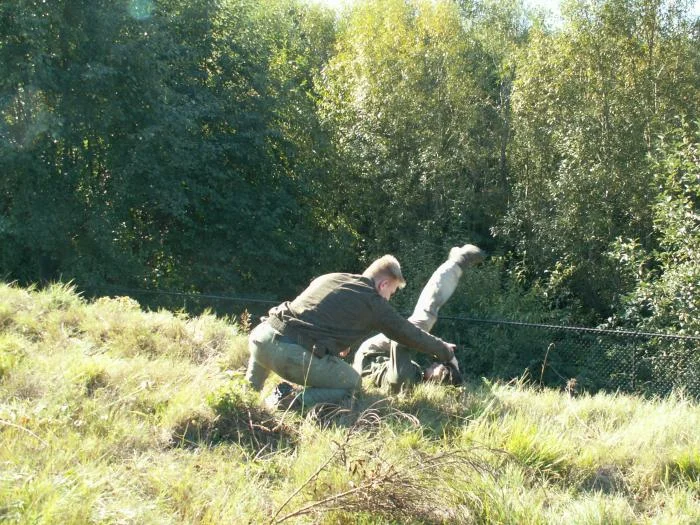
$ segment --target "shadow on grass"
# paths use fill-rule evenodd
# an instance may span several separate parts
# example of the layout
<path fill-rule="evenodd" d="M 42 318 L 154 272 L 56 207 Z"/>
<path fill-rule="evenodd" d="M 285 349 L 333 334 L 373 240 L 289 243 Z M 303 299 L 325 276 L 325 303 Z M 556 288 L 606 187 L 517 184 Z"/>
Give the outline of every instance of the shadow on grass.
<path fill-rule="evenodd" d="M 592 471 L 587 473 L 580 482 L 579 489 L 585 492 L 600 493 L 608 495 L 617 494 L 626 494 L 628 490 L 623 473 L 620 468 L 614 465 L 602 465 Z"/>
<path fill-rule="evenodd" d="M 419 385 L 412 391 L 391 396 L 380 389 L 369 387 L 353 401 L 338 405 L 318 405 L 298 414 L 318 426 L 320 430 L 330 427 L 363 430 L 371 432 L 388 425 L 395 431 L 421 429 L 423 436 L 440 438 L 458 432 L 471 421 L 488 411 L 496 398 L 481 386 L 466 384 L 460 387 L 437 385 Z M 233 383 L 207 395 L 207 402 L 213 413 L 195 412 L 181 418 L 171 429 L 171 442 L 174 447 L 194 448 L 225 443 L 235 443 L 257 455 L 295 447 L 298 441 L 299 417 L 291 417 L 283 411 L 272 412 L 260 407 L 255 398 L 239 385 Z"/>
<path fill-rule="evenodd" d="M 361 420 L 364 428 L 373 422 L 391 425 L 395 430 L 421 428 L 426 437 L 432 436 L 440 438 L 460 431 L 473 420 L 489 412 L 498 402 L 496 396 L 482 386 L 475 384 L 452 386 L 432 384 L 421 384 L 411 390 L 394 395 L 389 394 L 382 389 L 367 385 L 361 394 L 351 403 L 340 406 L 331 405 L 313 408 L 306 413 L 306 418 L 315 422 L 320 426 L 353 427 Z"/>
<path fill-rule="evenodd" d="M 258 456 L 264 453 L 273 452 L 292 447 L 296 445 L 296 430 L 291 426 L 283 423 L 264 410 L 248 406 L 236 414 L 229 414 L 211 419 L 199 416 L 195 416 L 180 423 L 173 428 L 171 444 L 176 447 L 191 448 L 198 448 L 204 446 L 213 446 L 224 443 L 235 443 Z"/>
<path fill-rule="evenodd" d="M 171 444 L 176 447 L 195 448 L 205 446 L 213 446 L 224 443 L 234 443 L 254 453 L 256 457 L 264 453 L 273 452 L 295 446 L 297 439 L 297 430 L 285 421 L 281 414 L 273 414 L 257 405 L 253 397 L 234 385 L 229 385 L 207 395 L 207 402 L 214 414 L 196 413 L 182 419 L 173 426 Z"/>

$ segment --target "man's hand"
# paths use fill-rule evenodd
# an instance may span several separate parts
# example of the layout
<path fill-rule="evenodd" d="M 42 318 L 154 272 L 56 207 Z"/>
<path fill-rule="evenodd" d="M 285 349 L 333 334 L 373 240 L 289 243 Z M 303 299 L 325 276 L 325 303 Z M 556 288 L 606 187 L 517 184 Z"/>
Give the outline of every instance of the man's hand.
<path fill-rule="evenodd" d="M 456 356 L 452 355 L 454 356 L 447 362 L 451 365 L 458 371 L 460 371 L 459 364 L 457 360 Z"/>
<path fill-rule="evenodd" d="M 453 366 L 459 371 L 459 365 L 455 355 L 456 348 L 456 344 L 449 343 L 445 343 L 447 347 L 449 347 L 451 351 L 452 355 L 452 356 L 447 362 L 451 364 Z"/>

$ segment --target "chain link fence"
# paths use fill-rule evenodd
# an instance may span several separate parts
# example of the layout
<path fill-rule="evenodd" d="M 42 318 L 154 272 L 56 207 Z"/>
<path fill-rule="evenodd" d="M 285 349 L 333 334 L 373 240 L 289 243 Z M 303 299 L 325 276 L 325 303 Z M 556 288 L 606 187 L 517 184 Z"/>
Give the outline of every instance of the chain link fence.
<path fill-rule="evenodd" d="M 700 337 L 549 325 L 497 320 L 489 320 L 455 317 L 441 317 L 440 336 L 458 343 L 460 357 L 466 373 L 493 378 L 509 379 L 527 374 L 530 380 L 575 392 L 615 391 L 664 396 L 675 390 L 700 398 Z"/>

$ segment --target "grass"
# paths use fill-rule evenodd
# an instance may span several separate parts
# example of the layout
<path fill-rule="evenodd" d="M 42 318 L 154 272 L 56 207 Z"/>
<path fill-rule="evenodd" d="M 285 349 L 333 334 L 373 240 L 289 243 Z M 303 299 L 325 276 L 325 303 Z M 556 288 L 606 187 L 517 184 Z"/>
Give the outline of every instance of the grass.
<path fill-rule="evenodd" d="M 167 312 L 144 312 L 129 298 L 105 298 L 87 303 L 69 285 L 54 285 L 41 290 L 0 284 L 0 522 L 26 524 L 120 523 L 130 524 L 307 523 L 510 523 L 514 524 L 589 523 L 691 524 L 700 522 L 700 406 L 682 393 L 651 399 L 619 394 L 569 396 L 520 383 L 504 384 L 481 381 L 460 388 L 420 385 L 410 393 L 390 397 L 368 386 L 353 408 L 330 416 L 271 413 L 262 407 L 259 396 L 247 390 L 241 374 L 247 358 L 245 330 L 234 320 Z"/>

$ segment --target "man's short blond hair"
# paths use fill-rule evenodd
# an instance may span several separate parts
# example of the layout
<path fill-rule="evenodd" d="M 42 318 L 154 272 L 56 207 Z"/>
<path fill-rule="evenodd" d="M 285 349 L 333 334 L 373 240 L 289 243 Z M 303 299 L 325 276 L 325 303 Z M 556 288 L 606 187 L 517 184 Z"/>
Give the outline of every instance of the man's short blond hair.
<path fill-rule="evenodd" d="M 399 261 L 392 255 L 387 254 L 374 261 L 362 274 L 365 277 L 372 278 L 375 282 L 380 279 L 385 278 L 393 279 L 399 282 L 399 288 L 405 288 L 406 282 L 402 274 L 402 273 Z"/>

